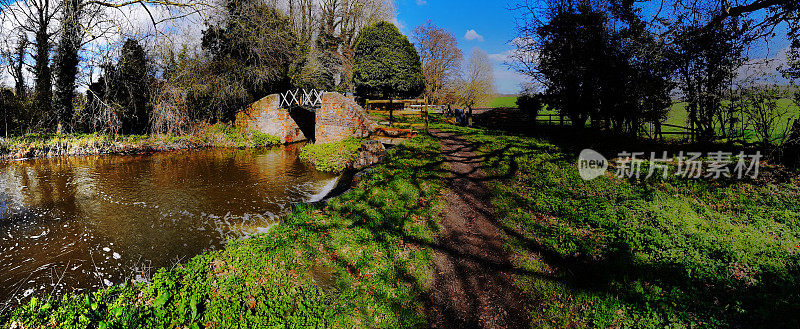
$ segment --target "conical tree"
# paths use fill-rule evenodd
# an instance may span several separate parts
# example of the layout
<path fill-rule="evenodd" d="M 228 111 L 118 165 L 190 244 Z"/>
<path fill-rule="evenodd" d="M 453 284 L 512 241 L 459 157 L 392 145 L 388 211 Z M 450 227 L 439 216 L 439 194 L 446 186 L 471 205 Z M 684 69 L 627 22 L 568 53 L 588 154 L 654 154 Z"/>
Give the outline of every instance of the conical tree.
<path fill-rule="evenodd" d="M 420 95 L 424 88 L 424 78 L 420 58 L 414 47 L 405 36 L 400 33 L 396 26 L 387 22 L 378 22 L 362 30 L 355 43 L 355 60 L 354 79 L 357 93 L 363 97 L 391 99 L 401 97 L 415 97 Z"/>

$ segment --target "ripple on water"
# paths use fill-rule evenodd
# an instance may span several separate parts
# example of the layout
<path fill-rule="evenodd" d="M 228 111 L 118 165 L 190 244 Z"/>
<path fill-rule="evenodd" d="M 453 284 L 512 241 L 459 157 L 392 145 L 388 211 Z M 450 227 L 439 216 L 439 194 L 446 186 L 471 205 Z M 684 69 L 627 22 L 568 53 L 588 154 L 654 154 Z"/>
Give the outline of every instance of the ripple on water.
<path fill-rule="evenodd" d="M 268 232 L 289 209 L 292 203 L 315 201 L 325 196 L 335 183 L 334 176 L 314 171 L 297 160 L 297 145 L 269 150 L 210 150 L 138 156 L 79 157 L 35 160 L 0 164 L 0 246 L 0 301 L 9 300 L 21 301 L 32 295 L 86 291 L 121 282 L 147 279 L 153 268 L 169 266 L 207 250 L 217 250 L 230 238 Z"/>

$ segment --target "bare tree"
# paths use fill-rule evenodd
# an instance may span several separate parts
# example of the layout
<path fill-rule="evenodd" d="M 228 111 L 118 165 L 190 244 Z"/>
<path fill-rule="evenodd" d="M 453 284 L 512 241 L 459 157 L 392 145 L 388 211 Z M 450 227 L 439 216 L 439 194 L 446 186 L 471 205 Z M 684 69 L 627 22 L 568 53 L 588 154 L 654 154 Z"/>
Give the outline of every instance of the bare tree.
<path fill-rule="evenodd" d="M 5 98 L 5 85 L 4 81 L 0 78 L 0 107 L 3 111 L 4 131 L 7 138 L 8 132 L 8 109 L 6 105 L 7 100 Z M 8 57 L 4 56 L 6 54 L 0 54 L 0 61 L 0 73 L 4 71 L 4 66 L 8 66 Z M 0 24 L 2 24 L 1 20 Z"/>
<path fill-rule="evenodd" d="M 82 47 L 87 36 L 83 31 L 92 31 L 99 25 L 103 25 L 105 9 L 121 9 L 136 5 L 140 5 L 148 15 L 155 31 L 158 32 L 158 24 L 184 16 L 179 12 L 173 13 L 172 8 L 191 8 L 196 11 L 209 4 L 204 2 L 191 0 L 179 1 L 144 0 L 127 1 L 71 0 L 65 0 L 62 9 L 60 39 L 57 55 L 56 90 L 56 106 L 58 122 L 58 131 L 62 132 L 62 127 L 70 121 L 74 114 L 73 101 L 75 93 L 79 62 L 78 54 Z M 153 14 L 154 8 L 162 8 L 169 14 L 167 18 L 157 19 Z M 100 37 L 96 34 L 90 34 L 88 39 L 93 40 Z M 109 30 L 100 30 L 100 36 Z M 67 124 L 68 129 L 73 128 Z"/>
<path fill-rule="evenodd" d="M 461 77 L 457 83 L 458 102 L 469 110 L 470 125 L 471 124 L 473 108 L 479 106 L 487 104 L 496 94 L 496 89 L 494 73 L 494 69 L 487 53 L 479 48 L 475 48 L 472 53 L 463 72 Z"/>
<path fill-rule="evenodd" d="M 791 121 L 788 122 L 784 131 L 780 131 L 782 126 L 781 121 L 787 118 L 788 109 L 779 107 L 777 100 L 783 97 L 778 88 L 767 86 L 754 86 L 744 91 L 745 104 L 744 109 L 745 117 L 748 124 L 765 148 L 769 147 L 774 142 L 783 143 L 788 135 L 788 130 L 791 125 Z"/>
<path fill-rule="evenodd" d="M 24 35 L 20 34 L 17 39 L 17 43 L 13 52 L 9 52 L 8 59 L 8 71 L 14 80 L 15 84 L 15 91 L 17 98 L 21 100 L 26 97 L 26 87 L 24 75 L 25 56 L 26 56 L 29 43 L 28 42 Z"/>
<path fill-rule="evenodd" d="M 321 12 L 320 18 L 323 31 L 329 31 L 339 44 L 336 48 L 336 70 L 335 75 L 338 81 L 337 85 L 341 85 L 338 89 L 353 91 L 354 53 L 356 37 L 362 29 L 376 22 L 390 20 L 394 14 L 393 2 L 388 0 L 323 0 L 320 8 Z M 326 63 L 317 63 L 324 66 Z"/>
<path fill-rule="evenodd" d="M 699 1 L 695 0 L 675 0 L 674 8 L 698 15 L 703 15 L 711 17 L 705 25 L 705 29 L 712 29 L 730 19 L 740 19 L 744 18 L 753 20 L 752 24 L 746 26 L 749 41 L 772 36 L 781 23 L 797 21 L 797 16 L 800 11 L 800 2 L 793 0 L 726 0 L 722 1 L 714 0 Z"/>
<path fill-rule="evenodd" d="M 50 53 L 52 49 L 52 38 L 58 33 L 53 24 L 62 5 L 62 1 L 50 0 L 0 0 L 0 8 L 3 8 L 2 14 L 8 20 L 14 22 L 16 27 L 26 34 L 33 36 L 34 51 L 33 58 L 35 62 L 33 66 L 35 85 L 36 108 L 46 114 L 52 107 L 52 80 L 50 62 Z"/>
<path fill-rule="evenodd" d="M 423 66 L 423 73 L 425 77 L 425 95 L 426 101 L 435 104 L 441 104 L 448 92 L 447 88 L 457 75 L 460 64 L 463 59 L 462 51 L 458 47 L 457 41 L 454 35 L 450 32 L 442 28 L 436 26 L 429 20 L 426 24 L 416 27 L 413 33 L 413 38 Z"/>

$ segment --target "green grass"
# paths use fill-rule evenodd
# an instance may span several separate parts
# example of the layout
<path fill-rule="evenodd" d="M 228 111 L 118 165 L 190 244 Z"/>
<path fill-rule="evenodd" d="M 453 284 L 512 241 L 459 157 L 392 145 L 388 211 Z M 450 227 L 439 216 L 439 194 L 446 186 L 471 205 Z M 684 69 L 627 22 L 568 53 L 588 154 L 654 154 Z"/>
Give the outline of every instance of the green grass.
<path fill-rule="evenodd" d="M 280 144 L 279 138 L 254 130 L 249 130 L 225 124 L 217 124 L 209 127 L 201 133 L 201 138 L 207 142 L 216 145 L 240 148 L 252 148 L 268 146 Z"/>
<path fill-rule="evenodd" d="M 346 169 L 356 155 L 358 150 L 361 146 L 362 140 L 351 137 L 341 141 L 322 144 L 308 144 L 302 148 L 299 158 L 314 165 L 317 170 L 327 172 L 340 172 Z"/>
<path fill-rule="evenodd" d="M 0 315 L 0 327 L 49 328 L 292 328 L 306 327 L 327 328 L 408 328 L 425 326 L 421 295 L 428 289 L 432 273 L 430 249 L 417 246 L 433 243 L 438 227 L 436 218 L 441 211 L 440 193 L 444 174 L 438 142 L 423 135 L 394 148 L 389 153 L 388 160 L 367 174 L 359 187 L 319 208 L 297 208 L 267 233 L 229 242 L 223 250 L 203 254 L 171 270 L 160 269 L 147 284 L 116 286 L 89 294 L 69 295 L 59 299 L 34 299 L 8 313 Z"/>
<path fill-rule="evenodd" d="M 507 247 L 516 254 L 516 265 L 529 274 L 519 276 L 518 284 L 537 304 L 532 311 L 533 327 L 735 328 L 744 327 L 798 327 L 800 323 L 800 264 L 800 183 L 797 178 L 786 181 L 715 181 L 671 179 L 636 182 L 607 176 L 587 183 L 578 176 L 575 154 L 563 153 L 557 146 L 545 140 L 504 135 L 476 129 L 441 126 L 461 133 L 478 144 L 480 153 L 485 155 L 490 175 L 507 178 L 493 184 L 492 202 L 496 206 L 500 223 L 512 238 Z"/>
<path fill-rule="evenodd" d="M 516 102 L 518 97 L 516 96 L 502 96 L 494 98 L 489 104 L 488 107 L 491 108 L 516 108 L 517 106 Z"/>
<path fill-rule="evenodd" d="M 780 124 L 776 129 L 774 138 L 780 138 L 782 133 L 787 130 L 788 125 L 790 125 L 793 120 L 800 117 L 800 109 L 794 101 L 790 99 L 781 99 L 776 102 L 780 111 L 786 111 L 786 114 L 779 120 Z M 664 123 L 684 127 L 688 127 L 688 119 L 687 102 L 677 102 L 671 107 L 667 121 Z M 749 128 L 745 132 L 746 139 L 750 142 L 754 142 L 757 138 Z M 661 129 L 665 132 L 684 132 L 687 130 L 668 127 Z"/>
<path fill-rule="evenodd" d="M 26 158 L 59 156 L 134 153 L 212 147 L 251 148 L 272 146 L 280 144 L 280 140 L 276 137 L 253 130 L 245 130 L 225 124 L 217 124 L 199 130 L 196 134 L 176 136 L 168 135 L 109 135 L 96 133 L 92 134 L 33 134 L 11 138 L 0 142 L 0 158 Z"/>

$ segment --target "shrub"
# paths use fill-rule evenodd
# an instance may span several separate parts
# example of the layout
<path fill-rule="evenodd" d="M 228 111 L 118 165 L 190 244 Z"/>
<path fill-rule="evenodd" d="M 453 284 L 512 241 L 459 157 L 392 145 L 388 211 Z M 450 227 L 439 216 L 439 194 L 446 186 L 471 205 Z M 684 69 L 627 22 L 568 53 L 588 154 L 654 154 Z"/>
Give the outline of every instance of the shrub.
<path fill-rule="evenodd" d="M 542 107 L 541 96 L 534 94 L 523 94 L 518 97 L 516 102 L 519 109 L 528 116 L 528 119 L 534 119 Z"/>
<path fill-rule="evenodd" d="M 270 146 L 280 144 L 280 140 L 276 137 L 268 134 L 263 133 L 259 131 L 253 130 L 251 133 L 251 147 L 257 147 Z"/>

